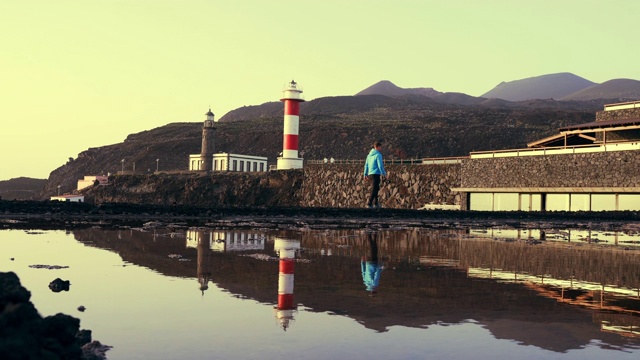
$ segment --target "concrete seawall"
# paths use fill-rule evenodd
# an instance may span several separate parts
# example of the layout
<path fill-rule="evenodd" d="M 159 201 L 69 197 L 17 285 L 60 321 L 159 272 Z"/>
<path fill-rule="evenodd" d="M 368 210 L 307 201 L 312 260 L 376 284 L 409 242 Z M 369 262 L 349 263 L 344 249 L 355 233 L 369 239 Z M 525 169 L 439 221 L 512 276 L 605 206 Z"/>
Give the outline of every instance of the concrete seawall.
<path fill-rule="evenodd" d="M 640 151 L 610 151 L 574 154 L 466 159 L 462 163 L 418 165 L 388 165 L 389 178 L 381 185 L 380 200 L 383 207 L 396 209 L 443 208 L 467 209 L 467 192 L 513 192 L 536 193 L 559 192 L 640 193 Z M 93 186 L 86 193 L 87 201 L 97 203 L 112 202 L 163 205 L 220 206 L 281 206 L 355 208 L 365 207 L 371 184 L 364 181 L 362 164 L 308 164 L 302 169 L 261 173 L 215 172 L 209 174 L 196 172 L 158 175 L 113 175 L 108 186 Z M 451 191 L 455 188 L 465 192 Z"/>
<path fill-rule="evenodd" d="M 351 165 L 321 164 L 323 165 L 308 165 L 302 170 L 292 170 L 261 173 L 190 173 L 155 175 L 120 175 L 111 177 L 109 185 L 89 187 L 85 192 L 86 200 L 92 203 L 131 203 L 163 205 L 224 206 L 287 206 L 353 208 L 364 207 L 370 190 L 370 183 L 364 181 L 362 165 Z M 460 205 L 460 194 L 451 192 L 450 187 L 460 186 L 460 164 L 447 164 L 445 165 L 388 165 L 387 169 L 391 176 L 381 185 L 380 200 L 383 207 L 401 209 L 418 209 L 429 203 L 455 205 Z"/>
<path fill-rule="evenodd" d="M 640 151 L 615 151 L 613 152 L 600 152 L 577 154 L 572 154 L 476 159 L 465 161 L 462 166 L 461 175 L 462 188 L 495 188 L 542 187 L 547 188 L 560 187 L 566 188 L 595 187 L 612 188 L 625 187 L 640 187 L 640 169 L 637 165 L 640 161 Z"/>
<path fill-rule="evenodd" d="M 460 195 L 451 191 L 450 188 L 460 185 L 460 164 L 442 164 L 440 165 L 388 165 L 386 169 L 390 175 L 387 181 L 382 183 L 380 193 L 380 201 L 383 207 L 403 209 L 417 209 L 429 203 L 456 205 L 460 205 Z M 370 183 L 363 180 L 363 165 L 322 164 L 320 165 L 307 165 L 304 170 L 304 178 L 300 192 L 300 205 L 308 207 L 364 207 L 370 191 Z"/>

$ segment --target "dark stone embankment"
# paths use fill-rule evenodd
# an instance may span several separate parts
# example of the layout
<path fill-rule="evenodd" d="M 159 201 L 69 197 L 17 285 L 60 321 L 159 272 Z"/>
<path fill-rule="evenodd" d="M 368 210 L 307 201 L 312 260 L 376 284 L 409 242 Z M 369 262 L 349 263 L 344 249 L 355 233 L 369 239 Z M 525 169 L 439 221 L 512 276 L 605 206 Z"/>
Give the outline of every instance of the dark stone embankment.
<path fill-rule="evenodd" d="M 51 201 L 0 201 L 0 229 L 69 229 L 95 227 L 126 226 L 139 226 L 150 221 L 158 221 L 166 223 L 179 223 L 185 226 L 218 226 L 244 228 L 275 227 L 281 226 L 294 227 L 317 227 L 321 226 L 344 227 L 387 227 L 401 225 L 431 227 L 467 225 L 496 226 L 503 225 L 518 228 L 541 226 L 548 224 L 589 228 L 593 227 L 614 229 L 623 225 L 640 221 L 640 213 L 636 212 L 500 212 L 388 209 L 297 207 L 218 207 L 172 206 L 113 203 L 94 205 L 86 203 L 70 203 Z"/>
<path fill-rule="evenodd" d="M 38 312 L 30 300 L 32 294 L 21 285 L 19 278 L 15 273 L 11 272 L 6 273 L 0 272 L 0 358 L 4 360 L 21 359 L 66 359 L 70 360 L 77 359 L 104 359 L 104 352 L 109 348 L 96 341 L 91 341 L 91 330 L 80 330 L 80 320 L 76 318 L 61 313 L 43 318 Z"/>

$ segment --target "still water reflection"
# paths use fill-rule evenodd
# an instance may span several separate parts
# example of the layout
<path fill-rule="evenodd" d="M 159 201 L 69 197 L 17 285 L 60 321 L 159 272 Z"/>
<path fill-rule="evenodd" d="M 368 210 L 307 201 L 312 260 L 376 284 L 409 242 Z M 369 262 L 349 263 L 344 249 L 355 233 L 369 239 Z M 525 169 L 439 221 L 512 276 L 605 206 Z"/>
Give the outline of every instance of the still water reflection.
<path fill-rule="evenodd" d="M 572 359 L 587 358 L 637 359 L 640 354 L 640 251 L 629 234 L 624 243 L 593 241 L 596 236 L 566 238 L 566 230 L 533 230 L 512 232 L 506 229 L 437 229 L 411 228 L 375 231 L 357 230 L 266 230 L 190 229 L 175 227 L 169 228 L 28 232 L 13 230 L 0 231 L 0 271 L 15 271 L 32 294 L 32 300 L 43 316 L 62 312 L 81 318 L 81 327 L 93 330 L 93 338 L 114 347 L 108 353 L 109 359 L 207 359 L 346 358 L 356 359 L 387 358 L 404 359 L 440 357 L 445 359 L 544 358 Z M 57 276 L 72 283 L 69 291 L 54 293 L 47 286 Z M 63 268 L 50 270 L 32 265 L 58 265 Z"/>

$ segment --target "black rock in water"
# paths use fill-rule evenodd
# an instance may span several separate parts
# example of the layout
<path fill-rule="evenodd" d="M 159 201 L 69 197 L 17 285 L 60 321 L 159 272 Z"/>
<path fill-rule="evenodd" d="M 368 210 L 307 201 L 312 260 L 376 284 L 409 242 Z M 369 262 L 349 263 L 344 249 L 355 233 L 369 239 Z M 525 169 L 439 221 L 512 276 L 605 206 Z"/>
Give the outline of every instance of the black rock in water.
<path fill-rule="evenodd" d="M 54 279 L 51 283 L 50 281 L 49 288 L 54 292 L 69 291 L 70 286 L 70 282 L 67 280 L 63 280 L 59 278 Z"/>

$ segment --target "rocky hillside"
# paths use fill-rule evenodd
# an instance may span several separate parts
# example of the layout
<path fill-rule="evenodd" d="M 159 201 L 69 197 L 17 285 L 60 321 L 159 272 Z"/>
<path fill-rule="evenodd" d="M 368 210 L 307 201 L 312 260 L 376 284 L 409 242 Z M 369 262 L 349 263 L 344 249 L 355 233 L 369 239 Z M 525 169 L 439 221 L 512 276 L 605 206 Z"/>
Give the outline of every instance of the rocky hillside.
<path fill-rule="evenodd" d="M 47 181 L 46 179 L 38 179 L 23 177 L 2 181 L 0 181 L 0 199 L 9 200 L 27 200 L 36 198 L 44 187 Z"/>
<path fill-rule="evenodd" d="M 596 111 L 602 109 L 602 104 L 595 102 L 577 102 L 535 101 L 517 103 L 497 102 L 491 106 L 485 104 L 464 106 L 440 103 L 426 96 L 389 97 L 378 95 L 321 98 L 301 104 L 300 149 L 305 159 L 360 159 L 367 155 L 372 140 L 380 138 L 386 139 L 383 152 L 386 157 L 399 159 L 430 157 L 465 156 L 472 151 L 525 147 L 528 142 L 553 134 L 560 127 L 594 120 Z M 57 192 L 57 185 L 64 193 L 76 189 L 77 181 L 87 175 L 97 175 L 134 170 L 142 174 L 155 172 L 157 164 L 159 171 L 186 171 L 188 167 L 188 155 L 200 153 L 202 122 L 190 123 L 174 123 L 128 136 L 123 143 L 88 149 L 69 162 L 52 171 L 40 197 L 45 199 Z M 268 103 L 259 106 L 237 109 L 224 116 L 216 126 L 215 151 L 265 156 L 272 165 L 282 148 L 282 103 Z"/>

